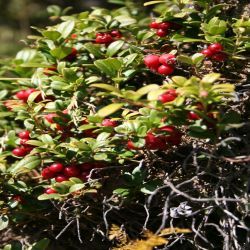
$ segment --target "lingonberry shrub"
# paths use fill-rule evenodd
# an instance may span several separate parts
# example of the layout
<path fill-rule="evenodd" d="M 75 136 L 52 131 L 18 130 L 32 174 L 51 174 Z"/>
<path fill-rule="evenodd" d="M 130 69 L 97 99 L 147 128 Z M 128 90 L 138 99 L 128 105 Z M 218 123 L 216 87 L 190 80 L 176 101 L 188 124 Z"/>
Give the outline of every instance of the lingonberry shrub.
<path fill-rule="evenodd" d="M 226 163 L 235 156 L 234 148 L 238 146 L 237 129 L 241 127 L 238 100 L 243 97 L 244 87 L 238 96 L 235 91 L 235 75 L 239 76 L 246 65 L 246 55 L 249 51 L 249 37 L 250 21 L 246 18 L 227 20 L 219 12 L 223 13 L 224 4 L 216 4 L 212 1 L 168 1 L 151 1 L 144 5 L 153 7 L 153 17 L 141 9 L 139 2 L 125 1 L 127 5 L 122 8 L 111 10 L 96 8 L 91 11 L 61 17 L 61 22 L 47 28 L 37 30 L 40 34 L 28 42 L 31 46 L 20 51 L 17 56 L 2 68 L 1 89 L 1 143 L 0 182 L 4 192 L 0 194 L 1 200 L 0 207 L 4 209 L 12 222 L 17 223 L 17 213 L 36 214 L 38 210 L 48 216 L 53 208 L 44 200 L 51 200 L 70 226 L 75 221 L 79 238 L 79 230 L 87 230 L 105 236 L 111 224 L 123 225 L 129 234 L 134 235 L 147 228 L 164 237 L 169 234 L 162 231 L 168 224 L 193 229 L 193 236 L 178 238 L 176 229 L 170 241 L 186 242 L 181 248 L 197 247 L 222 249 L 223 240 L 230 240 L 226 248 L 243 240 L 247 234 L 237 238 L 238 228 L 246 229 L 245 219 L 246 199 L 242 190 L 245 184 L 245 176 L 241 181 L 240 174 L 248 173 L 243 163 L 239 166 Z M 25 204 L 11 205 L 14 195 L 24 196 Z M 213 238 L 213 225 L 222 235 L 220 241 Z M 137 222 L 130 224 L 128 217 L 132 210 Z M 51 225 L 47 226 L 46 232 L 54 227 L 55 214 L 52 214 Z M 236 157 L 233 162 L 241 162 Z M 107 216 L 109 212 L 115 217 Z M 110 244 L 116 243 L 109 239 Z"/>

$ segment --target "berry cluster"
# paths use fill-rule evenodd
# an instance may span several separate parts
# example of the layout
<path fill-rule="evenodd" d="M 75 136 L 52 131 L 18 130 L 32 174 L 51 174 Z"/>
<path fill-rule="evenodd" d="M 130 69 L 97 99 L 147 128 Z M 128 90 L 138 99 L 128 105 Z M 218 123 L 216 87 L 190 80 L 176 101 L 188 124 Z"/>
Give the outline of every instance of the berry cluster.
<path fill-rule="evenodd" d="M 51 165 L 45 168 L 41 171 L 41 175 L 44 179 L 48 180 L 51 179 L 55 179 L 55 181 L 60 183 L 61 182 L 69 180 L 69 178 L 74 177 L 76 177 L 84 181 L 87 181 L 89 175 L 91 170 L 94 169 L 101 168 L 105 167 L 105 164 L 101 162 L 88 162 L 78 165 L 64 166 L 63 164 L 59 163 L 54 163 Z M 44 191 L 48 194 L 52 193 L 56 193 L 56 192 L 57 191 L 51 188 L 49 188 Z M 52 190 L 56 191 L 55 192 L 51 191 Z"/>
<path fill-rule="evenodd" d="M 155 72 L 156 70 L 159 74 L 164 75 L 169 75 L 173 73 L 174 69 L 173 65 L 176 64 L 176 57 L 172 54 L 164 54 L 160 56 L 156 55 L 147 55 L 144 59 L 144 64 L 151 70 Z"/>
<path fill-rule="evenodd" d="M 118 39 L 122 37 L 122 36 L 121 32 L 117 30 L 112 30 L 114 31 L 106 32 L 101 32 L 103 33 L 99 32 L 96 35 L 96 37 L 95 42 L 99 44 L 107 44 L 112 43 L 114 38 L 117 38 Z"/>
<path fill-rule="evenodd" d="M 155 21 L 152 21 L 149 26 L 150 28 L 158 30 L 156 32 L 157 36 L 162 37 L 164 37 L 168 35 L 170 30 L 179 29 L 180 27 L 181 26 L 175 23 L 169 22 L 161 22 L 159 23 Z"/>
<path fill-rule="evenodd" d="M 19 157 L 23 157 L 30 153 L 32 151 L 33 147 L 28 144 L 27 143 L 27 142 L 30 138 L 30 132 L 26 130 L 21 132 L 18 135 L 19 139 L 20 137 L 20 141 L 19 143 L 21 146 L 12 150 L 12 154 L 15 156 Z"/>
<path fill-rule="evenodd" d="M 169 145 L 179 145 L 181 141 L 181 138 L 182 134 L 176 127 L 172 126 L 165 126 L 158 129 L 156 129 L 149 131 L 144 139 L 145 139 L 145 147 L 150 150 L 165 150 L 167 149 Z M 136 147 L 136 146 L 131 139 L 127 143 L 127 148 L 131 150 L 137 150 L 141 148 Z M 162 135 L 162 133 L 167 133 L 167 135 Z M 153 133 L 158 133 L 156 135 Z"/>
<path fill-rule="evenodd" d="M 26 103 L 27 103 L 27 101 L 30 95 L 34 92 L 38 91 L 39 90 L 32 88 L 30 88 L 26 90 L 22 90 L 18 92 L 17 92 L 15 96 L 20 100 L 21 100 Z M 34 101 L 37 102 L 41 101 L 42 99 L 42 98 L 41 94 L 39 94 Z"/>
<path fill-rule="evenodd" d="M 223 47 L 220 43 L 216 43 L 209 45 L 207 49 L 204 49 L 200 52 L 204 55 L 209 58 L 211 58 L 216 61 L 223 62 L 227 59 L 227 56 L 223 51 L 224 48 Z"/>

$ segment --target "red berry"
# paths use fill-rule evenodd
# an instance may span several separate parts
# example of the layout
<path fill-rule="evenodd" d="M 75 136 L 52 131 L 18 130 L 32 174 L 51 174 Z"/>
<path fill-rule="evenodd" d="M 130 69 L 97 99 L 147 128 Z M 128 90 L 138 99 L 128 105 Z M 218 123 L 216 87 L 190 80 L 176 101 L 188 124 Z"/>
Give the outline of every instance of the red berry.
<path fill-rule="evenodd" d="M 199 115 L 192 111 L 190 111 L 187 116 L 189 120 L 197 120 L 201 119 Z"/>
<path fill-rule="evenodd" d="M 157 136 L 151 133 L 148 133 L 145 138 L 146 143 L 146 147 L 151 150 L 165 150 L 167 147 L 167 145 L 164 139 L 166 137 L 162 136 Z"/>
<path fill-rule="evenodd" d="M 147 55 L 144 59 L 144 63 L 147 67 L 151 69 L 155 69 L 156 70 L 160 64 L 159 60 L 159 56 L 155 55 Z"/>
<path fill-rule="evenodd" d="M 140 148 L 135 146 L 135 145 L 132 140 L 128 140 L 127 144 L 127 148 L 130 150 L 139 150 Z"/>
<path fill-rule="evenodd" d="M 32 151 L 34 147 L 30 146 L 25 146 L 25 151 L 26 149 L 27 154 L 31 152 Z"/>
<path fill-rule="evenodd" d="M 205 49 L 200 52 L 207 57 L 211 57 L 213 54 L 213 52 L 209 49 Z"/>
<path fill-rule="evenodd" d="M 152 21 L 149 25 L 149 27 L 155 29 L 159 29 L 159 25 L 160 23 L 155 22 L 157 21 Z"/>
<path fill-rule="evenodd" d="M 167 66 L 170 64 L 176 64 L 176 57 L 172 54 L 164 54 L 159 58 L 159 62 L 164 65 Z"/>
<path fill-rule="evenodd" d="M 219 62 L 223 62 L 227 59 L 227 55 L 225 53 L 221 52 L 219 53 L 217 53 L 212 56 L 212 59 Z"/>
<path fill-rule="evenodd" d="M 59 176 L 55 177 L 56 182 L 60 182 L 67 181 L 69 178 L 67 176 L 63 175 L 57 175 Z"/>
<path fill-rule="evenodd" d="M 173 73 L 174 69 L 172 66 L 168 65 L 161 65 L 158 69 L 158 73 L 162 75 L 169 75 Z"/>
<path fill-rule="evenodd" d="M 43 179 L 50 179 L 55 177 L 55 173 L 51 171 L 51 170 L 47 167 L 45 168 L 41 171 L 41 176 L 42 174 Z"/>
<path fill-rule="evenodd" d="M 219 52 L 220 52 L 224 49 L 222 45 L 219 43 L 213 43 L 215 44 L 211 44 L 208 48 L 213 54 Z"/>
<path fill-rule="evenodd" d="M 168 132 L 169 135 L 164 136 L 164 138 L 162 139 L 166 140 L 164 141 L 171 144 L 176 145 L 180 144 L 181 140 L 181 138 L 182 134 L 173 126 L 165 126 L 160 128 L 161 131 L 165 131 Z"/>
<path fill-rule="evenodd" d="M 122 36 L 121 32 L 117 30 L 114 30 L 110 32 L 110 35 L 113 37 L 117 38 L 121 38 Z"/>
<path fill-rule="evenodd" d="M 47 114 L 45 117 L 46 120 L 50 123 L 54 123 L 54 122 L 53 118 L 59 116 L 57 114 L 51 113 L 52 114 Z"/>
<path fill-rule="evenodd" d="M 71 37 L 71 39 L 76 39 L 77 38 L 77 34 L 73 34 L 69 37 Z"/>
<path fill-rule="evenodd" d="M 102 126 L 109 127 L 116 127 L 118 125 L 117 121 L 114 121 L 110 119 L 104 119 L 101 124 Z"/>
<path fill-rule="evenodd" d="M 16 97 L 20 100 L 24 100 L 22 101 L 26 102 L 28 98 L 27 94 L 25 90 L 22 90 L 16 93 Z"/>
<path fill-rule="evenodd" d="M 30 137 L 30 132 L 26 130 L 21 132 L 18 134 L 18 135 L 20 139 L 29 139 Z"/>
<path fill-rule="evenodd" d="M 174 89 L 170 89 L 168 90 L 164 93 L 159 96 L 158 99 L 160 102 L 165 103 L 170 102 L 176 99 L 177 95 L 178 95 Z"/>
<path fill-rule="evenodd" d="M 25 157 L 23 156 L 27 155 L 28 152 L 27 151 L 24 147 L 20 147 L 18 148 L 14 148 L 16 149 L 12 150 L 12 154 L 18 157 Z"/>
<path fill-rule="evenodd" d="M 167 30 L 171 28 L 172 24 L 169 22 L 161 22 L 163 23 L 159 23 L 159 29 Z"/>
<path fill-rule="evenodd" d="M 113 40 L 113 39 L 111 35 L 107 33 L 97 33 L 96 36 L 96 43 L 103 44 L 108 44 L 114 41 Z"/>
<path fill-rule="evenodd" d="M 159 37 L 165 37 L 168 33 L 166 30 L 162 29 L 158 29 L 156 33 Z"/>
<path fill-rule="evenodd" d="M 61 172 L 64 168 L 63 164 L 59 163 L 53 163 L 53 164 L 49 166 L 49 170 L 52 172 Z"/>
<path fill-rule="evenodd" d="M 70 167 L 65 167 L 63 172 L 64 174 L 65 175 L 69 177 L 76 177 L 80 175 L 80 172 L 79 168 L 78 168 L 75 166 L 68 166 Z"/>
<path fill-rule="evenodd" d="M 54 189 L 52 188 L 47 188 L 45 191 L 46 194 L 53 194 L 58 192 Z"/>

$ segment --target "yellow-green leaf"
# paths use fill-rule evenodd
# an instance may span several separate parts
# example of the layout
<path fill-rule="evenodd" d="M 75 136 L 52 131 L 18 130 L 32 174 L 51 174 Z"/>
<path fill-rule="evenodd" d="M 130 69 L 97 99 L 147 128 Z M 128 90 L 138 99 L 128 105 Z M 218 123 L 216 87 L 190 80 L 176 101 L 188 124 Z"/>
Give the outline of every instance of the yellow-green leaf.
<path fill-rule="evenodd" d="M 100 109 L 97 113 L 99 116 L 104 117 L 108 116 L 114 113 L 120 109 L 124 106 L 124 103 L 114 103 L 109 105 L 108 105 Z"/>

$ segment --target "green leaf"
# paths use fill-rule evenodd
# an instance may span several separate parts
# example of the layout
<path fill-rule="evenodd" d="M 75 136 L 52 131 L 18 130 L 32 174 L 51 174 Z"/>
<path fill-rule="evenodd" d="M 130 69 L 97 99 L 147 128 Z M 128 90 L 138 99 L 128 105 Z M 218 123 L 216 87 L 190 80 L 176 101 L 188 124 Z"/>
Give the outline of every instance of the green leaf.
<path fill-rule="evenodd" d="M 193 63 L 192 59 L 188 56 L 182 55 L 178 56 L 177 57 L 177 61 L 183 63 L 187 64 L 192 65 Z"/>
<path fill-rule="evenodd" d="M 49 245 L 50 241 L 48 238 L 45 238 L 41 240 L 34 244 L 33 245 L 31 249 L 32 250 L 46 250 Z"/>
<path fill-rule="evenodd" d="M 109 59 L 98 60 L 94 62 L 95 66 L 104 73 L 112 77 L 116 77 L 118 72 L 121 68 L 122 67 L 122 63 L 121 60 L 114 58 L 107 58 Z"/>
<path fill-rule="evenodd" d="M 119 188 L 117 189 L 116 189 L 112 192 L 115 194 L 121 195 L 121 196 L 125 197 L 129 195 L 130 193 L 130 189 L 128 188 Z"/>
<path fill-rule="evenodd" d="M 112 92 L 119 93 L 120 93 L 119 89 L 113 86 L 108 84 L 97 83 L 95 84 L 91 84 L 90 87 L 94 87 L 104 89 Z"/>
<path fill-rule="evenodd" d="M 202 78 L 202 82 L 204 83 L 208 83 L 212 84 L 213 83 L 220 78 L 221 75 L 218 73 L 211 73 L 206 75 Z"/>
<path fill-rule="evenodd" d="M 79 184 L 75 184 L 70 187 L 69 191 L 70 193 L 75 192 L 84 188 L 85 186 L 85 184 L 83 183 L 77 183 Z"/>
<path fill-rule="evenodd" d="M 86 43 L 84 46 L 85 49 L 96 57 L 98 58 L 102 57 L 101 46 L 97 44 L 90 43 Z"/>
<path fill-rule="evenodd" d="M 118 21 L 119 23 L 120 21 L 120 23 L 119 27 L 123 27 L 128 26 L 132 24 L 135 24 L 137 22 L 136 19 L 133 18 L 129 16 L 123 15 L 119 15 L 121 16 L 116 16 L 114 19 Z"/>
<path fill-rule="evenodd" d="M 35 168 L 41 164 L 41 159 L 37 156 L 27 156 L 20 161 L 14 167 L 9 169 L 10 172 L 14 174 L 16 174 L 22 172 L 26 172 L 31 170 Z"/>
<path fill-rule="evenodd" d="M 108 46 L 106 54 L 107 54 L 107 56 L 111 57 L 113 56 L 121 49 L 125 42 L 121 40 L 119 40 L 114 42 L 113 42 Z"/>
<path fill-rule="evenodd" d="M 156 1 L 151 1 L 144 3 L 144 6 L 147 6 L 161 3 L 165 3 L 165 1 L 161 0 L 154 0 Z"/>
<path fill-rule="evenodd" d="M 227 29 L 227 25 L 226 21 L 222 20 L 221 20 L 217 17 L 213 17 L 205 27 L 208 33 L 210 33 L 212 35 L 221 35 L 225 33 Z"/>
<path fill-rule="evenodd" d="M 185 42 L 189 43 L 190 42 L 206 42 L 206 40 L 200 39 L 195 38 L 185 37 L 179 34 L 175 34 L 171 39 L 171 41 Z"/>
<path fill-rule="evenodd" d="M 100 109 L 97 113 L 99 116 L 104 117 L 108 116 L 114 113 L 122 108 L 125 104 L 126 103 L 114 103 L 109 105 L 108 105 Z"/>
<path fill-rule="evenodd" d="M 44 134 L 40 136 L 39 139 L 45 144 L 50 145 L 54 145 L 54 142 L 52 137 L 48 134 Z"/>
<path fill-rule="evenodd" d="M 143 87 L 142 87 L 135 92 L 140 95 L 141 96 L 142 96 L 154 90 L 156 90 L 160 88 L 160 86 L 156 84 L 150 84 L 145 86 Z"/>
<path fill-rule="evenodd" d="M 191 59 L 192 59 L 193 64 L 198 65 L 205 59 L 205 56 L 201 53 L 194 53 L 196 54 L 192 55 Z"/>
<path fill-rule="evenodd" d="M 42 35 L 47 38 L 53 41 L 55 41 L 62 35 L 57 31 L 51 31 L 45 30 L 47 31 L 42 32 Z"/>
<path fill-rule="evenodd" d="M 57 31 L 61 33 L 61 35 L 63 38 L 67 38 L 74 28 L 75 24 L 75 21 L 71 20 L 67 20 L 69 21 L 63 22 L 62 23 L 58 25 L 57 30 Z"/>
<path fill-rule="evenodd" d="M 50 50 L 51 55 L 60 60 L 64 58 L 71 53 L 72 49 L 68 47 L 60 46 L 52 50 Z"/>
<path fill-rule="evenodd" d="M 57 199 L 61 199 L 61 198 L 60 194 L 55 193 L 53 194 L 43 194 L 39 196 L 38 195 L 38 200 L 44 200 L 55 199 L 59 200 Z"/>
<path fill-rule="evenodd" d="M 3 230 L 8 227 L 9 221 L 9 219 L 7 215 L 0 215 L 0 231 Z"/>
<path fill-rule="evenodd" d="M 132 53 L 134 54 L 131 54 L 123 58 L 123 62 L 125 67 L 127 67 L 131 64 L 132 64 L 134 60 L 135 60 L 138 55 L 137 53 Z"/>

